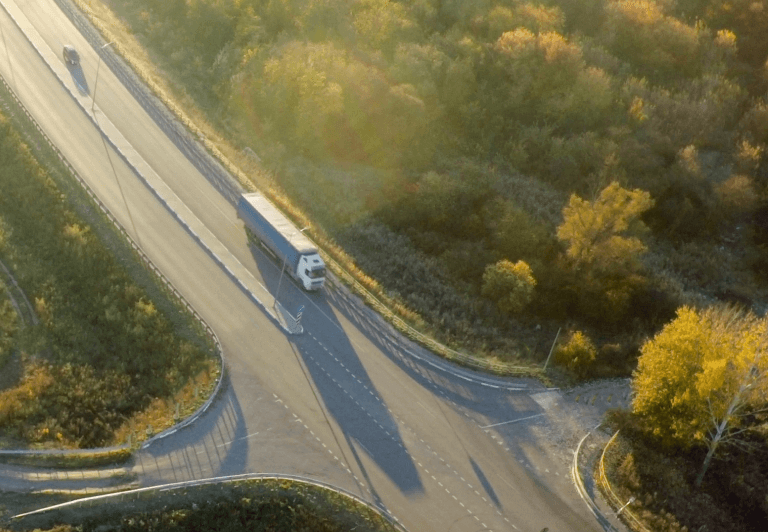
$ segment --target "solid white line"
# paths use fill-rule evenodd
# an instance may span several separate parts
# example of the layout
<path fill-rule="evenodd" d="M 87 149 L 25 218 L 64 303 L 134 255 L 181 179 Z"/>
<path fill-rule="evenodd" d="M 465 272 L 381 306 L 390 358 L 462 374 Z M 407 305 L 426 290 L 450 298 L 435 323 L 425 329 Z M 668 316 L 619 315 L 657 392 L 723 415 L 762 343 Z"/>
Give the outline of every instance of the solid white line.
<path fill-rule="evenodd" d="M 481 427 L 479 428 L 484 429 L 502 425 L 514 423 L 534 418 L 544 415 L 544 413 L 540 413 L 534 415 L 523 418 L 518 419 L 489 425 Z"/>

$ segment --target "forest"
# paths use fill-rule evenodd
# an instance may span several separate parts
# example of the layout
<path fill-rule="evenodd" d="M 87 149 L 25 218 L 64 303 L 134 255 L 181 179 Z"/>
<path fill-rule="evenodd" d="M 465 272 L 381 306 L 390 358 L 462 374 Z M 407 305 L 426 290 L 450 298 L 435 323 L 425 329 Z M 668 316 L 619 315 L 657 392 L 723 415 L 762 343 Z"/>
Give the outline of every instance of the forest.
<path fill-rule="evenodd" d="M 765 395 L 764 362 L 749 362 L 765 346 L 767 297 L 768 245 L 768 1 L 759 0 L 101 0 L 115 12 L 169 80 L 175 94 L 192 105 L 240 151 L 254 154 L 275 188 L 338 246 L 429 334 L 454 347 L 497 360 L 541 364 L 559 328 L 563 329 L 556 360 L 574 379 L 633 375 L 637 399 L 630 414 L 617 414 L 615 424 L 625 428 L 621 454 L 610 460 L 619 487 L 642 497 L 637 503 L 656 530 L 742 530 L 766 520 Z M 696 355 L 685 368 L 690 383 L 675 380 L 665 346 Z M 681 407 L 671 412 L 653 384 L 662 377 L 674 385 L 669 394 Z M 727 420 L 717 440 L 707 439 L 708 415 Z M 719 444 L 735 434 L 745 434 L 749 452 Z M 714 345 L 727 337 L 730 348 L 699 353 L 696 342 Z M 748 326 L 755 345 L 739 347 L 738 332 Z M 693 426 L 670 436 L 663 427 Z M 755 395 L 739 395 L 743 385 Z"/>

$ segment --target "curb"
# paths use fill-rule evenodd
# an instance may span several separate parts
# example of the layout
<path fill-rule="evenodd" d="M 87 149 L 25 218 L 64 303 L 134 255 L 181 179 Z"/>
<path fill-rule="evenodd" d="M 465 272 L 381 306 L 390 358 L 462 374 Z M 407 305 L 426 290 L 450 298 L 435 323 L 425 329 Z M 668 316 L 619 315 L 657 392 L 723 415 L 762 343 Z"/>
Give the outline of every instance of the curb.
<path fill-rule="evenodd" d="M 604 515 L 587 491 L 582 478 L 578 461 L 582 446 L 588 437 L 602 425 L 602 422 L 587 433 L 580 441 L 574 453 L 574 457 L 571 469 L 571 476 L 578 494 L 588 507 L 590 511 L 597 520 L 604 530 L 614 532 L 620 532 L 615 526 L 609 522 L 608 518 Z"/>
<path fill-rule="evenodd" d="M 73 0 L 76 14 L 67 0 L 54 0 L 79 29 L 83 35 L 109 64 L 113 71 L 160 127 L 201 172 L 212 172 L 218 177 L 231 177 L 229 171 L 242 177 L 242 173 L 203 137 L 203 143 L 206 149 L 199 148 L 191 141 L 183 137 L 179 130 L 201 138 L 201 134 L 173 103 L 162 100 L 142 78 L 128 67 L 124 67 L 114 56 L 121 57 L 113 49 L 100 51 L 99 46 L 104 42 L 97 26 L 86 13 L 89 8 L 80 0 Z M 325 261 L 333 267 L 334 273 L 353 289 L 369 305 L 381 315 L 403 335 L 449 362 L 472 369 L 486 371 L 493 375 L 505 377 L 541 378 L 544 374 L 542 368 L 490 362 L 485 359 L 454 350 L 414 329 L 394 313 L 331 257 L 329 253 L 318 246 Z M 79 16 L 83 17 L 97 33 L 98 37 L 83 32 L 83 21 L 74 19 Z M 136 78 L 147 85 L 146 91 L 134 87 L 133 79 L 128 83 L 128 78 Z M 151 97 L 161 102 L 163 108 L 157 109 Z M 245 289 L 247 295 L 266 308 L 258 299 Z M 277 323 L 290 334 L 297 334 L 281 323 Z M 129 68 L 129 73 L 122 72 L 124 68 Z"/>
<path fill-rule="evenodd" d="M 612 488 L 605 472 L 604 460 L 606 452 L 617 437 L 620 431 L 615 433 L 604 447 L 600 457 L 598 468 L 598 477 L 597 481 L 598 487 L 603 488 L 603 492 L 606 496 L 612 508 L 621 508 L 617 511 L 617 515 L 621 514 L 624 518 L 624 522 L 635 532 L 651 532 L 628 507 L 634 497 L 631 498 L 629 503 L 623 504 Z"/>
<path fill-rule="evenodd" d="M 408 532 L 398 519 L 391 514 L 387 509 L 370 503 L 344 489 L 309 478 L 296 475 L 283 475 L 246 473 L 237 475 L 196 480 L 167 484 L 116 492 L 88 497 L 55 505 L 12 516 L 10 520 L 17 520 L 39 515 L 67 508 L 81 506 L 92 506 L 95 502 L 113 499 L 122 502 L 127 498 L 140 498 L 147 493 L 172 491 L 185 488 L 241 481 L 256 480 L 288 480 L 310 485 L 332 491 L 374 510 L 400 532 Z"/>

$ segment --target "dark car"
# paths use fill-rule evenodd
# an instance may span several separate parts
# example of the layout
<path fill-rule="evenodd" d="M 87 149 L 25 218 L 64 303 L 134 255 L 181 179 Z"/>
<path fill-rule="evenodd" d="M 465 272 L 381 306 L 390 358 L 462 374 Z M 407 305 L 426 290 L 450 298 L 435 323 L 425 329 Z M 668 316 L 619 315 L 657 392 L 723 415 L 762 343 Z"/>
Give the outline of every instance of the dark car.
<path fill-rule="evenodd" d="M 73 46 L 69 45 L 64 45 L 63 50 L 63 56 L 65 60 L 68 64 L 74 65 L 78 65 L 80 61 L 79 55 L 77 51 Z"/>

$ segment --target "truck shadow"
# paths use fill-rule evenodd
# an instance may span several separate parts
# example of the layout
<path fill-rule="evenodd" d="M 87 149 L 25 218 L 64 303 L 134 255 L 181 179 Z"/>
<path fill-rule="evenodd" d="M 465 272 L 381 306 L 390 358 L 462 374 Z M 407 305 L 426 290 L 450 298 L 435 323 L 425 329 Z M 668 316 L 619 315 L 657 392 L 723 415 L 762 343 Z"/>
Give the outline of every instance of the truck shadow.
<path fill-rule="evenodd" d="M 531 389 L 513 389 L 523 384 L 522 379 L 510 380 L 507 388 L 485 383 L 483 374 L 455 366 L 453 370 L 461 371 L 463 378 L 437 368 L 451 366 L 429 351 L 406 339 L 380 316 L 342 288 L 327 291 L 326 298 L 336 311 L 354 324 L 386 356 L 417 384 L 435 392 L 436 398 L 473 420 L 479 430 L 486 432 L 491 430 L 503 438 L 507 450 L 523 464 L 528 463 L 529 447 L 524 444 L 537 437 L 533 427 L 546 419 L 546 410 L 541 404 L 552 393 L 530 380 Z M 498 503 L 489 478 L 482 474 L 478 464 L 473 458 L 467 462 L 494 503 Z M 529 474 L 537 476 L 539 472 L 529 469 Z"/>
<path fill-rule="evenodd" d="M 281 265 L 261 247 L 252 246 L 251 250 L 261 274 L 264 285 L 273 294 L 277 294 L 279 302 L 295 316 L 303 306 L 302 323 L 306 329 L 304 335 L 290 337 L 292 345 L 302 360 L 323 409 L 337 424 L 352 455 L 340 457 L 352 468 L 356 465 L 373 497 L 378 501 L 374 480 L 369 473 L 368 459 L 395 484 L 401 492 L 410 494 L 423 492 L 424 488 L 412 458 L 406 451 L 399 424 L 392 416 L 357 354 L 356 349 L 344 334 L 333 309 L 326 300 L 325 290 L 307 294 L 286 272 L 280 277 Z M 320 329 L 333 334 L 321 334 L 329 344 L 322 343 L 317 337 Z"/>

